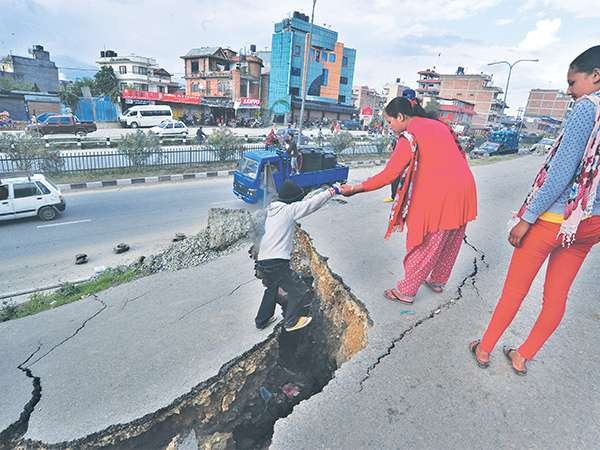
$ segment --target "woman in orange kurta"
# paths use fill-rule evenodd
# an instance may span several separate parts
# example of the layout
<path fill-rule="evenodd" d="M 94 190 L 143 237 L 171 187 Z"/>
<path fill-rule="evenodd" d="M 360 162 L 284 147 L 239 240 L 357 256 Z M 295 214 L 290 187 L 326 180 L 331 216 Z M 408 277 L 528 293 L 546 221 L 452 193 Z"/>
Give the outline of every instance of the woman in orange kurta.
<path fill-rule="evenodd" d="M 384 295 L 389 299 L 411 304 L 420 286 L 424 283 L 435 292 L 441 292 L 448 279 L 459 252 L 467 223 L 475 219 L 477 214 L 477 203 L 475 182 L 464 153 L 458 144 L 452 131 L 445 123 L 430 118 L 416 100 L 397 97 L 385 107 L 385 117 L 390 128 L 399 135 L 397 144 L 385 168 L 379 173 L 361 183 L 354 185 L 343 185 L 341 191 L 343 195 L 349 196 L 378 189 L 392 183 L 398 176 L 402 178 L 392 209 L 386 238 L 394 231 L 402 231 L 405 223 L 408 229 L 407 242 L 407 254 L 404 260 L 405 277 L 397 283 L 396 287 L 385 291 Z"/>

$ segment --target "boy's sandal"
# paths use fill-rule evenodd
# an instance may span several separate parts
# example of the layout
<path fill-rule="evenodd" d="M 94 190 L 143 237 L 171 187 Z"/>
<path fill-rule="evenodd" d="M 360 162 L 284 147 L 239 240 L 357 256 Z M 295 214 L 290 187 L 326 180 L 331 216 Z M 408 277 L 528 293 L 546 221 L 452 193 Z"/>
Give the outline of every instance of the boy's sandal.
<path fill-rule="evenodd" d="M 430 281 L 425 281 L 426 286 L 436 293 L 442 293 L 443 291 L 443 286 L 434 283 L 428 282 Z"/>
<path fill-rule="evenodd" d="M 511 357 L 511 353 L 516 352 L 516 349 L 505 346 L 503 348 L 503 352 L 505 356 L 509 362 L 510 366 L 515 373 L 520 376 L 523 376 L 527 374 L 527 370 L 526 368 L 522 370 L 518 369 L 513 365 L 513 361 Z"/>
<path fill-rule="evenodd" d="M 469 345 L 469 349 L 476 363 L 480 368 L 484 369 L 489 367 L 489 361 L 487 362 L 482 361 L 477 358 L 477 356 L 476 351 L 480 344 L 480 340 L 474 340 L 476 341 L 472 341 Z"/>
<path fill-rule="evenodd" d="M 413 304 L 414 300 L 414 298 L 413 297 L 402 294 L 394 288 L 390 288 L 392 289 L 386 289 L 384 292 L 384 297 L 388 299 L 388 300 L 397 301 L 406 304 Z"/>

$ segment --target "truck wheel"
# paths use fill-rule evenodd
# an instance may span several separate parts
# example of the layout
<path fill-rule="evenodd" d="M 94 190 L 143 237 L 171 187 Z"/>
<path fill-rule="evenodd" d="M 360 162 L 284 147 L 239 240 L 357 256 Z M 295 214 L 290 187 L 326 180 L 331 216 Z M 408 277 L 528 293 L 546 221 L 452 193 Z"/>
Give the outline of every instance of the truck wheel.
<path fill-rule="evenodd" d="M 132 122 L 130 126 L 130 127 L 134 129 L 138 128 L 138 126 L 137 122 Z"/>
<path fill-rule="evenodd" d="M 49 221 L 53 220 L 57 217 L 57 213 L 55 209 L 56 208 L 54 208 L 50 206 L 43 206 L 38 212 L 38 216 L 41 220 L 45 221 Z"/>

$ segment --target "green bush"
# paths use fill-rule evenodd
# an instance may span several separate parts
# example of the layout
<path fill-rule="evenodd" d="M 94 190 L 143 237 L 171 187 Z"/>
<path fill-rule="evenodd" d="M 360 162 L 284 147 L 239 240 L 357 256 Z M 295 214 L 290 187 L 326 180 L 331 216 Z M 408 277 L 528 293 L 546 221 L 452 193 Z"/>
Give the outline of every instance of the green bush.
<path fill-rule="evenodd" d="M 329 143 L 335 152 L 335 153 L 340 154 L 343 150 L 352 146 L 354 141 L 353 136 L 348 131 L 344 131 L 333 135 L 328 139 Z"/>
<path fill-rule="evenodd" d="M 244 138 L 235 135 L 232 131 L 226 128 L 214 130 L 207 138 L 207 145 L 209 149 L 217 152 L 220 161 L 223 162 L 232 159 L 237 153 L 244 143 Z"/>
<path fill-rule="evenodd" d="M 160 161 L 161 153 L 160 143 L 158 137 L 150 132 L 146 133 L 138 129 L 136 133 L 124 135 L 122 135 L 118 147 L 119 151 L 126 154 L 132 166 L 137 167 L 145 165 L 149 158 L 155 154 Z"/>
<path fill-rule="evenodd" d="M 0 152 L 6 154 L 12 159 L 19 170 L 31 172 L 37 171 L 46 172 L 55 172 L 60 170 L 64 165 L 64 161 L 60 156 L 59 151 L 47 149 L 44 142 L 39 134 L 25 133 L 8 133 L 0 135 Z"/>
<path fill-rule="evenodd" d="M 372 141 L 376 147 L 379 154 L 385 153 L 391 153 L 393 150 L 392 146 L 394 141 L 390 135 L 386 134 L 387 135 L 379 135 Z"/>

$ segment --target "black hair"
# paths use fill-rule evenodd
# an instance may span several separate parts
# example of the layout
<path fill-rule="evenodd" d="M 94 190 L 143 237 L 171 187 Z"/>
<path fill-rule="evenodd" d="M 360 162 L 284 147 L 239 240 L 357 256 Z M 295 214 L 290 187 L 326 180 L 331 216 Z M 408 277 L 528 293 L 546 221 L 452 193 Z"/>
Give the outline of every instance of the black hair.
<path fill-rule="evenodd" d="M 396 118 L 400 114 L 412 117 L 422 117 L 432 119 L 437 119 L 436 115 L 425 111 L 416 99 L 410 100 L 404 97 L 396 97 L 390 101 L 385 108 L 385 112 L 388 116 Z"/>
<path fill-rule="evenodd" d="M 580 72 L 590 74 L 596 69 L 600 69 L 600 45 L 598 45 L 588 49 L 575 58 L 570 64 L 569 68 L 575 72 Z"/>

